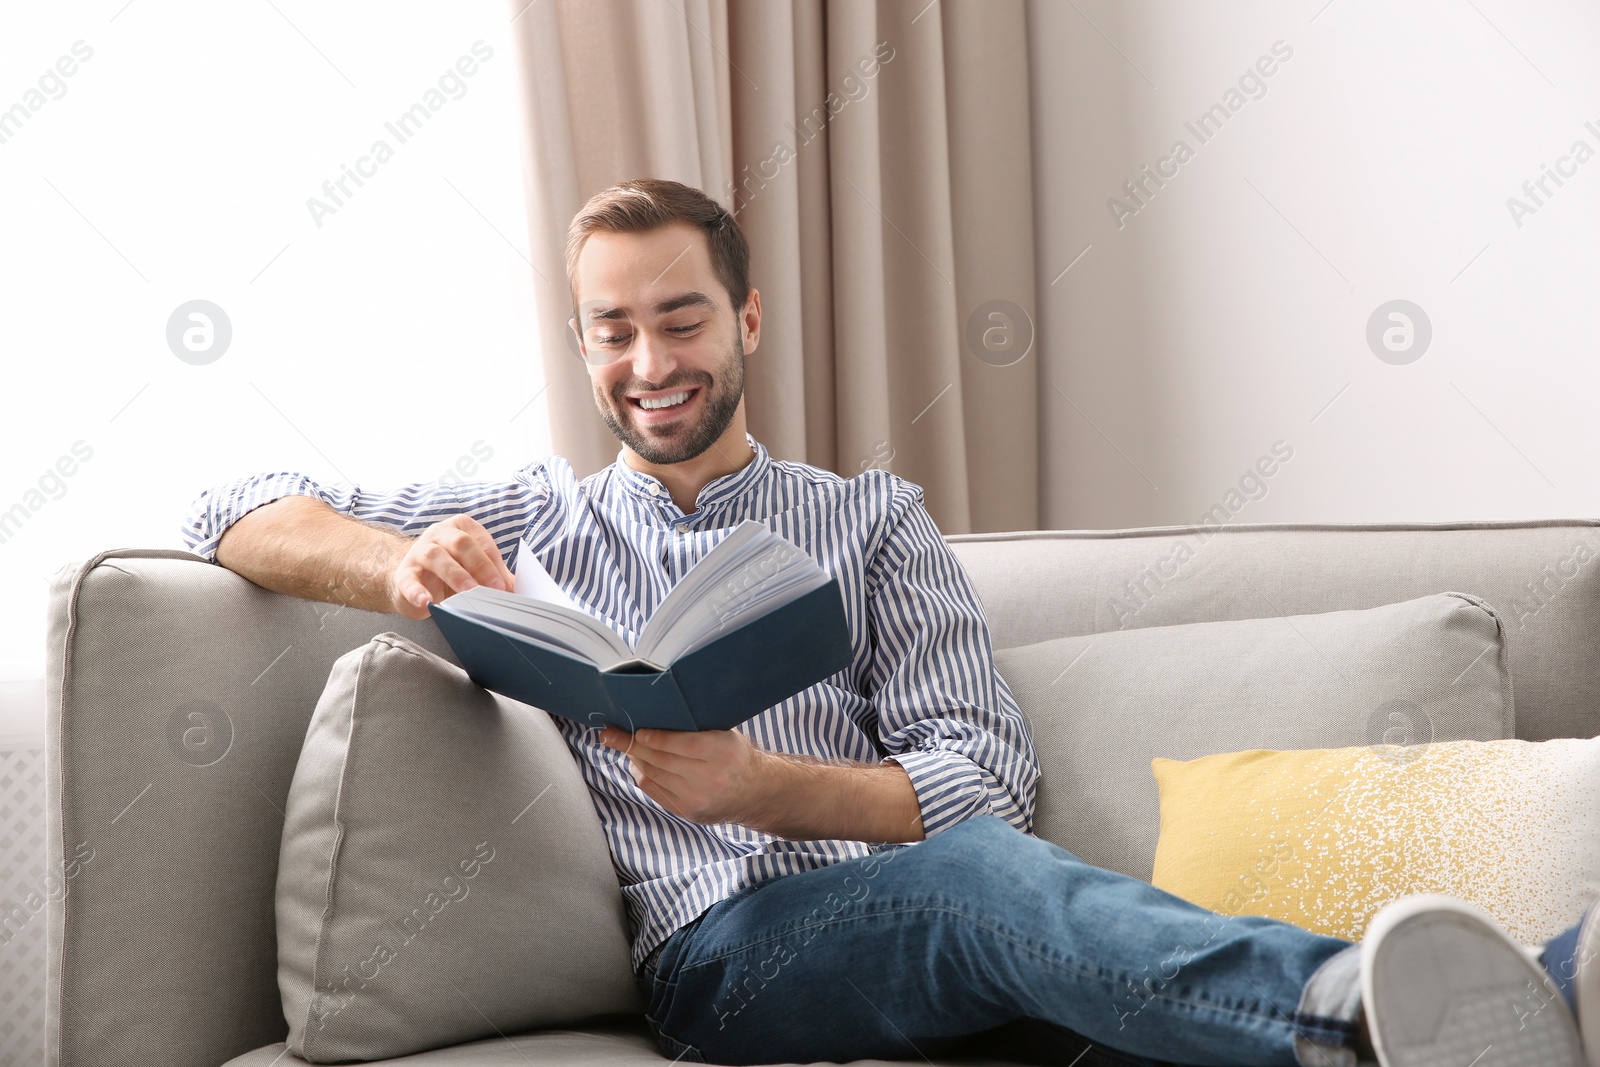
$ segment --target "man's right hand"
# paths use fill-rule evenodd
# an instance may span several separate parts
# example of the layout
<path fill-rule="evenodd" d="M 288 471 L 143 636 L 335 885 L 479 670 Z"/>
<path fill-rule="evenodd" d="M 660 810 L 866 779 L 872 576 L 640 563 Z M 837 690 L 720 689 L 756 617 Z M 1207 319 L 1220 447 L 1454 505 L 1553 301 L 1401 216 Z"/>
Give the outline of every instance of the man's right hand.
<path fill-rule="evenodd" d="M 428 603 L 442 601 L 454 593 L 480 585 L 510 591 L 514 590 L 514 578 L 488 530 L 472 517 L 464 514 L 450 517 L 432 525 L 413 541 L 387 578 L 391 609 L 409 619 L 428 618 Z"/>

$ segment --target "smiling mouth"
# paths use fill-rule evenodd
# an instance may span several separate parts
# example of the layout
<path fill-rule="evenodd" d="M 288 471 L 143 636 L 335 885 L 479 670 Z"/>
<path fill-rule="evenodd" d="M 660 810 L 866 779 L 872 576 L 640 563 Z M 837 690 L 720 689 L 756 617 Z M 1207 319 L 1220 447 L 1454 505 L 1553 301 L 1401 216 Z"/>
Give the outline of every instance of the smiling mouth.
<path fill-rule="evenodd" d="M 698 390 L 697 387 L 677 391 L 672 393 L 640 398 L 636 397 L 627 397 L 628 403 L 638 409 L 645 411 L 664 411 L 680 407 L 687 403 Z"/>

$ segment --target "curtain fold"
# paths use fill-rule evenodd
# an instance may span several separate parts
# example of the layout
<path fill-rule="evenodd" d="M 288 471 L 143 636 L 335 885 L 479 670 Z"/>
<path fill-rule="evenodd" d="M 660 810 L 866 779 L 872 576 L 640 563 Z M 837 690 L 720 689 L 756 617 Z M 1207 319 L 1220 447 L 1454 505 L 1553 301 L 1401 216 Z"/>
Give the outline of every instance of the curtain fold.
<path fill-rule="evenodd" d="M 883 466 L 923 486 L 929 510 L 945 533 L 1033 528 L 1038 525 L 1038 356 L 1030 350 L 1035 297 L 1026 23 L 1023 0 L 535 0 L 510 0 L 526 122 L 525 161 L 539 325 L 554 446 L 582 476 L 612 461 L 619 446 L 595 414 L 587 375 L 566 325 L 571 310 L 562 257 L 567 223 L 589 196 L 623 179 L 651 176 L 693 184 L 734 210 L 752 248 L 752 283 L 762 292 L 763 336 L 746 369 L 749 429 L 776 457 L 802 460 L 849 476 Z"/>

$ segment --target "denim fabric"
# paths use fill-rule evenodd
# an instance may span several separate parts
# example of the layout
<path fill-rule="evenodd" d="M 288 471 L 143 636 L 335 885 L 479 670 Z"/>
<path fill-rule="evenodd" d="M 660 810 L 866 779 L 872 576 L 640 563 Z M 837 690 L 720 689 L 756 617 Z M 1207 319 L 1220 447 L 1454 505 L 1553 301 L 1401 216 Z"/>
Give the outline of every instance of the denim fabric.
<path fill-rule="evenodd" d="M 1365 1028 L 1360 986 L 1361 945 L 1352 944 L 1327 959 L 1308 980 L 1299 1005 L 1297 1017 L 1302 1029 L 1295 1036 L 1295 1047 L 1301 1063 L 1315 1067 L 1365 1067 L 1376 1064 Z M 1336 1033 L 1348 1036 L 1344 1041 L 1333 1040 Z M 1311 1020 L 1321 1020 L 1322 1026 L 1307 1026 Z"/>
<path fill-rule="evenodd" d="M 1091 1049 L 1082 1064 L 1294 1065 L 1320 1061 L 1315 1054 L 1297 1059 L 1296 1037 L 1336 1048 L 1352 1043 L 1358 1020 L 1299 1011 L 1309 977 L 1350 943 L 1261 917 L 1216 915 L 1133 878 L 1084 864 L 1062 848 L 1018 831 L 997 817 L 983 815 L 909 846 L 882 846 L 868 856 L 747 886 L 674 933 L 641 968 L 650 1022 L 666 1055 L 690 1062 L 741 1064 L 869 1058 L 914 1059 L 961 1052 L 963 1039 L 1031 1027 L 1066 1050 Z M 1330 988 L 1319 1002 L 1360 1004 Z"/>
<path fill-rule="evenodd" d="M 1582 923 L 1578 923 L 1546 943 L 1537 960 L 1555 984 L 1569 1010 L 1575 1011 L 1575 984 L 1579 961 L 1579 945 Z"/>

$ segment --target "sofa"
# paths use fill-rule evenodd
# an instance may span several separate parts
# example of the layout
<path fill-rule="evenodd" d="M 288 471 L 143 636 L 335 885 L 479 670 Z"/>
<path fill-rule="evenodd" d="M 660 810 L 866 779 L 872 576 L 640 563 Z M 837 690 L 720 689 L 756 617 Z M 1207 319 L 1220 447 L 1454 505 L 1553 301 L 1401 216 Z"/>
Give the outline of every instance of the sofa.
<path fill-rule="evenodd" d="M 455 663 L 434 624 L 276 595 L 182 550 L 117 548 L 62 568 L 53 580 L 48 623 L 48 863 L 59 884 L 48 910 L 48 1062 L 55 1067 L 134 1064 L 144 1067 L 263 1067 L 302 1062 L 287 1052 L 276 962 L 274 888 L 285 804 L 308 723 L 335 661 L 380 633 L 393 632 Z M 1515 736 L 1532 740 L 1600 735 L 1600 657 L 1594 653 L 1600 614 L 1600 521 L 1548 521 L 1373 525 L 1240 525 L 950 536 L 947 540 L 977 585 L 998 651 L 1056 638 L 1215 620 L 1258 619 L 1377 607 L 1449 590 L 1480 598 L 1498 616 L 1505 664 L 1515 682 Z M 389 1061 L 419 1066 L 493 1064 L 647 1064 L 664 1062 L 640 1015 L 574 1020 L 570 1027 L 506 1034 Z M 1014 1063 L 1027 1052 L 979 1044 L 938 1062 Z M 1041 792 L 1052 784 L 1052 754 L 1041 750 Z M 1072 826 L 1058 822 L 1049 831 L 1070 851 Z M 197 744 L 178 745 L 177 735 L 201 726 Z"/>

